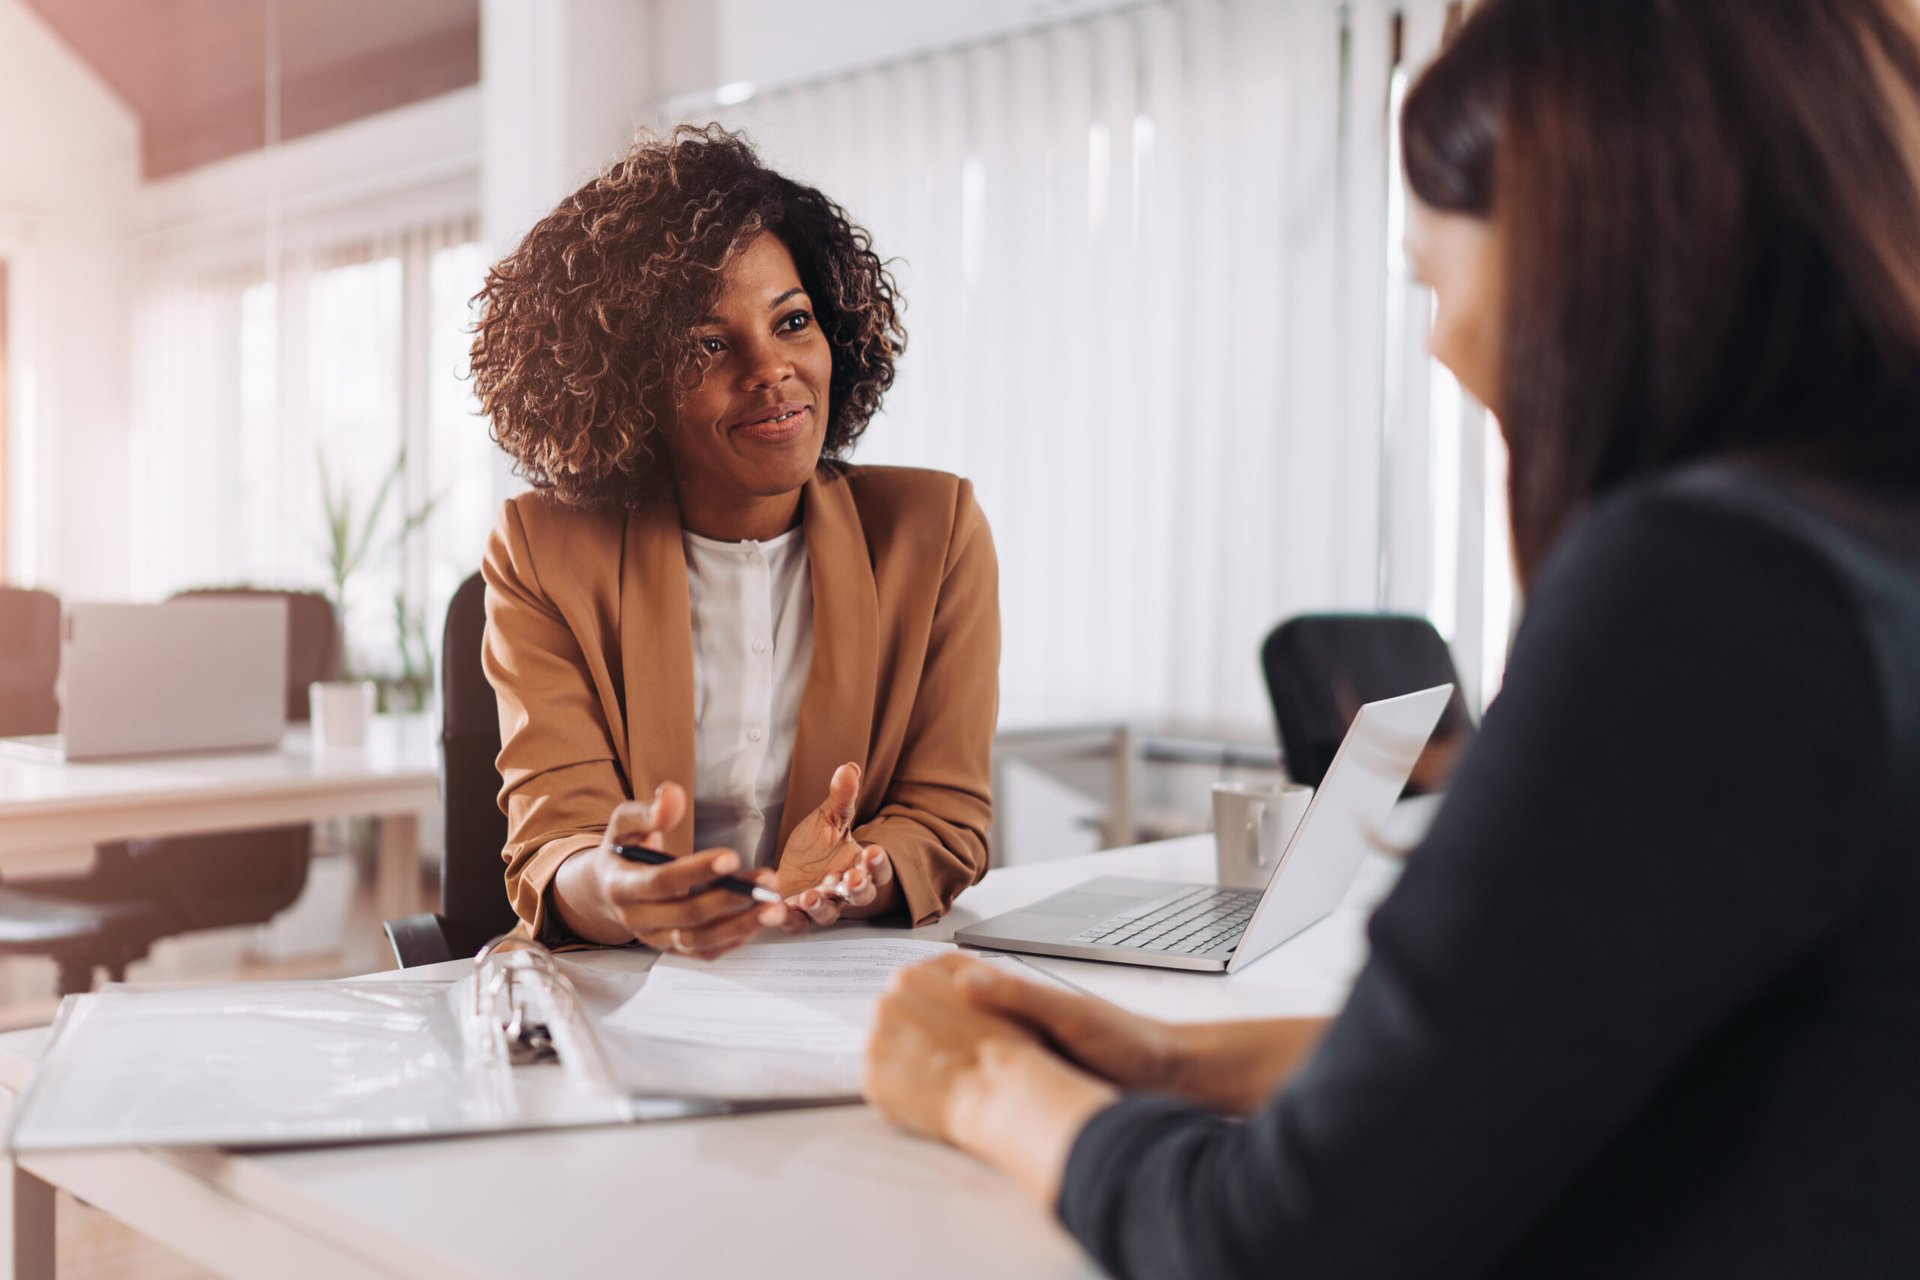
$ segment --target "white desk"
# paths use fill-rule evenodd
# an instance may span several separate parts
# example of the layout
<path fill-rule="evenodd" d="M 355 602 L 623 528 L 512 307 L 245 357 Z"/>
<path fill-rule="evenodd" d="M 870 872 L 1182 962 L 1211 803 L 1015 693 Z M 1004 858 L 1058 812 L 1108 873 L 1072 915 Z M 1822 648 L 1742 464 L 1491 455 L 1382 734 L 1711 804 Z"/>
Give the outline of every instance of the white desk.
<path fill-rule="evenodd" d="M 264 1154 L 231 1154 L 211 1149 L 98 1151 L 32 1155 L 6 1167 L 0 1257 L 16 1276 L 51 1277 L 53 1187 L 60 1187 L 222 1274 L 250 1277 L 523 1277 L 541 1274 L 639 1274 L 686 1277 L 914 1277 L 924 1280 L 1018 1277 L 1091 1278 L 1098 1272 L 1052 1218 L 996 1175 L 956 1152 L 898 1133 L 867 1108 L 835 1108 L 596 1129 Z M 1178 1018 L 1331 1012 L 1341 1001 L 1364 957 L 1364 915 L 1393 881 L 1393 863 L 1369 864 L 1342 909 L 1237 976 L 1189 974 L 1059 960 L 1038 961 L 1084 987 L 1156 1014 Z M 959 924 L 1015 906 L 1099 872 L 1206 878 L 1212 857 L 1209 838 L 1197 837 L 996 872 L 962 897 L 951 917 L 917 935 L 944 939 Z M 26 1082 L 46 1036 L 36 1029 L 0 1036 L 0 1090 L 10 1099 Z M 635 967 L 651 961 L 639 952 L 598 953 L 597 963 Z"/>
<path fill-rule="evenodd" d="M 428 715 L 378 717 L 364 749 L 315 751 L 305 726 L 294 727 L 278 751 L 207 754 L 119 761 L 63 763 L 0 752 L 0 874 L 19 871 L 23 862 L 38 855 L 89 847 L 102 841 L 291 824 L 345 816 L 374 816 L 380 819 L 376 898 L 383 919 L 403 915 L 419 909 L 418 815 L 438 804 L 438 756 L 434 725 Z"/>

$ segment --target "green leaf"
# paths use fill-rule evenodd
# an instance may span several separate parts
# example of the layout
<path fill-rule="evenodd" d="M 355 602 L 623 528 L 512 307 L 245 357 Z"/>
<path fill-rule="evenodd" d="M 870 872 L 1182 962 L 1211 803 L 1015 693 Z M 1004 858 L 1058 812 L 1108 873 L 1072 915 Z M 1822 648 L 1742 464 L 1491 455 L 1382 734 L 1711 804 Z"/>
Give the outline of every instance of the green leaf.
<path fill-rule="evenodd" d="M 371 550 L 381 515 L 391 494 L 394 484 L 402 474 L 406 455 L 403 447 L 393 465 L 384 476 L 376 492 L 357 541 L 349 567 L 355 571 L 362 565 Z"/>
<path fill-rule="evenodd" d="M 415 531 L 425 525 L 444 498 L 443 494 L 430 498 L 420 507 L 405 516 L 395 539 L 395 543 L 402 543 Z"/>
<path fill-rule="evenodd" d="M 334 598 L 344 617 L 348 582 L 371 561 L 389 554 L 403 555 L 409 538 L 428 523 L 447 495 L 434 495 L 410 511 L 399 511 L 388 536 L 383 536 L 383 518 L 404 488 L 407 449 L 402 445 L 363 512 L 346 483 L 336 483 L 323 451 L 316 450 L 327 529 L 327 558 L 334 585 Z M 423 706 L 432 680 L 432 652 L 423 618 L 409 611 L 404 587 L 392 597 L 393 617 L 399 672 L 392 678 L 383 677 L 383 696 L 404 691 L 409 707 Z"/>

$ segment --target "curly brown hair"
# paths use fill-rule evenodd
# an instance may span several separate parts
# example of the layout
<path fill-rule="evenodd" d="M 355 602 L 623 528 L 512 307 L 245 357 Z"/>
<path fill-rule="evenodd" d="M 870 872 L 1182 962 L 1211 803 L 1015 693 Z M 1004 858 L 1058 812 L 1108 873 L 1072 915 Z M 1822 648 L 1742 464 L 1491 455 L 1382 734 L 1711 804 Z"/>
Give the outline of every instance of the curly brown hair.
<path fill-rule="evenodd" d="M 905 338 L 895 283 L 863 230 L 823 193 L 765 168 L 746 138 L 718 126 L 681 126 L 663 136 L 644 132 L 622 158 L 565 200 L 491 270 L 475 300 L 482 305 L 471 353 L 473 383 L 494 437 L 533 486 L 574 507 L 605 509 L 631 506 L 656 475 L 657 440 L 673 423 L 682 395 L 699 383 L 706 357 L 690 339 L 697 322 L 713 309 L 728 260 L 761 232 L 774 233 L 791 253 L 833 355 L 823 459 L 842 459 L 864 431 L 890 385 Z"/>

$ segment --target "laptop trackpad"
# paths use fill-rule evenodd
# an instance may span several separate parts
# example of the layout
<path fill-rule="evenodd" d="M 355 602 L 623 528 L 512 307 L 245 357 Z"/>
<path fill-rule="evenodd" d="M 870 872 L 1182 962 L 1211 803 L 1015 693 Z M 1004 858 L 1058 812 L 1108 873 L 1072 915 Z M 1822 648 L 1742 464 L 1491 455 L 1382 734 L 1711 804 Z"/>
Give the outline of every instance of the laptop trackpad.
<path fill-rule="evenodd" d="M 1084 891 L 1067 891 L 1048 898 L 1026 909 L 1032 913 L 1081 919 L 1101 919 L 1138 905 L 1142 901 L 1138 895 L 1123 895 Z"/>

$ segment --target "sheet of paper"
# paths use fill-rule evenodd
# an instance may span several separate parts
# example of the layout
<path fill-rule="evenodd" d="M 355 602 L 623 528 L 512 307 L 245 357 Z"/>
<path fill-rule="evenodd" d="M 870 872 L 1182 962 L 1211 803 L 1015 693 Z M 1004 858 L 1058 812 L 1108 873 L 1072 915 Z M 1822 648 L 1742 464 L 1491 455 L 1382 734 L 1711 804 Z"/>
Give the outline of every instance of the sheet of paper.
<path fill-rule="evenodd" d="M 950 944 L 904 940 L 864 939 L 746 946 L 710 962 L 668 955 L 655 964 L 640 992 L 613 1013 L 608 1025 L 652 1038 L 728 1048 L 835 1055 L 859 1055 L 871 1024 L 873 1004 L 895 971 L 954 950 Z"/>
<path fill-rule="evenodd" d="M 632 1096 L 760 1101 L 850 1100 L 858 1097 L 863 1053 L 875 1002 L 895 970 L 955 951 L 953 945 L 892 938 L 814 938 L 787 943 L 750 945 L 710 963 L 665 955 L 645 973 L 612 973 L 559 958 L 599 1036 L 616 1079 Z M 972 954 L 1023 979 L 1041 982 L 1054 980 L 1010 957 Z"/>

